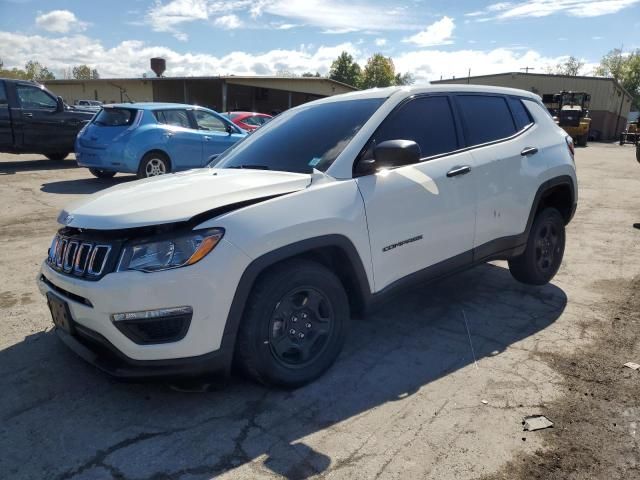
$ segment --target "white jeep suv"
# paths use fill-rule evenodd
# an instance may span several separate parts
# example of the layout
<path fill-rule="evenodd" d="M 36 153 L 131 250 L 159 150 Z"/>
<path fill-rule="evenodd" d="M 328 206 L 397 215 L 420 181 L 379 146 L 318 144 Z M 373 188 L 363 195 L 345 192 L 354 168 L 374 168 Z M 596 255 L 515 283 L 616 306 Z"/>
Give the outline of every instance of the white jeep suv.
<path fill-rule="evenodd" d="M 350 315 L 409 284 L 435 279 L 490 260 L 506 259 L 516 280 L 534 285 L 550 281 L 561 264 L 565 243 L 565 228 L 577 206 L 577 184 L 571 139 L 554 122 L 537 96 L 526 91 L 489 87 L 450 85 L 366 90 L 319 100 L 288 110 L 220 156 L 211 167 L 123 184 L 96 194 L 60 213 L 60 224 L 37 281 L 47 298 L 59 336 L 77 353 L 100 368 L 119 377 L 199 375 L 217 371 L 228 372 L 233 363 L 261 382 L 291 387 L 314 380 L 332 364 L 340 352 Z"/>

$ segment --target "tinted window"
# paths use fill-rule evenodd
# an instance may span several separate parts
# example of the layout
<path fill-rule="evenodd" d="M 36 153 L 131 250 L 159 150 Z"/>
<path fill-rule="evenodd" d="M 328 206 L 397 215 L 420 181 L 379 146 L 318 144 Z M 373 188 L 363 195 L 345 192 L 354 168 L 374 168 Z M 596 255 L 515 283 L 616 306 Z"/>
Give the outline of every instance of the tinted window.
<path fill-rule="evenodd" d="M 127 126 L 132 124 L 135 117 L 135 110 L 120 108 L 103 108 L 96 116 L 92 122 L 95 124 L 112 127 Z"/>
<path fill-rule="evenodd" d="M 254 126 L 258 127 L 262 125 L 261 118 L 262 117 L 254 116 L 250 116 L 242 119 L 241 122 L 247 125 Z"/>
<path fill-rule="evenodd" d="M 191 125 L 186 110 L 164 110 L 162 111 L 155 111 L 154 113 L 159 123 L 175 126 L 187 128 L 191 128 Z"/>
<path fill-rule="evenodd" d="M 412 100 L 402 106 L 388 117 L 374 134 L 373 141 L 377 144 L 389 140 L 413 140 L 420 146 L 422 158 L 453 151 L 458 148 L 455 125 L 451 108 L 448 99 L 444 97 L 424 97 Z"/>
<path fill-rule="evenodd" d="M 200 110 L 195 110 L 194 113 L 198 127 L 199 129 L 204 130 L 226 132 L 226 124 L 221 120 L 212 114 L 208 112 Z"/>
<path fill-rule="evenodd" d="M 459 95 L 457 99 L 465 124 L 465 129 L 468 145 L 474 145 L 481 144 L 505 138 L 515 134 L 516 131 L 512 117 L 505 98 L 498 96 L 466 95 Z"/>
<path fill-rule="evenodd" d="M 528 111 L 520 99 L 514 98 L 509 98 L 509 105 L 510 105 L 514 120 L 516 124 L 516 129 L 519 131 L 534 122 L 533 121 Z"/>
<path fill-rule="evenodd" d="M 57 100 L 40 88 L 34 86 L 17 84 L 16 87 L 16 91 L 22 107 L 26 109 L 40 109 L 55 110 L 57 107 Z"/>
<path fill-rule="evenodd" d="M 289 110 L 270 121 L 244 140 L 237 143 L 219 157 L 216 168 L 255 168 L 304 173 L 311 173 L 314 168 L 324 171 L 328 168 L 385 99 L 357 99 L 305 105 Z"/>
<path fill-rule="evenodd" d="M 7 100 L 6 92 L 4 82 L 0 81 L 0 105 L 5 105 L 8 103 Z"/>

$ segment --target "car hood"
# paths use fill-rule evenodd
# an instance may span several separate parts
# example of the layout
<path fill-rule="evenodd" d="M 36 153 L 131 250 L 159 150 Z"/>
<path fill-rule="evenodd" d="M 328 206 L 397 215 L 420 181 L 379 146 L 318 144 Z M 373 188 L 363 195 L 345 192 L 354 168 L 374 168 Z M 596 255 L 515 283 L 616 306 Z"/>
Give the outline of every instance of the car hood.
<path fill-rule="evenodd" d="M 69 206 L 59 214 L 58 222 L 66 226 L 88 229 L 109 230 L 122 229 L 163 224 L 189 220 L 196 215 L 233 204 L 294 192 L 306 188 L 311 182 L 311 175 L 294 173 L 243 169 L 218 169 L 204 168 L 126 183 L 106 189 Z"/>

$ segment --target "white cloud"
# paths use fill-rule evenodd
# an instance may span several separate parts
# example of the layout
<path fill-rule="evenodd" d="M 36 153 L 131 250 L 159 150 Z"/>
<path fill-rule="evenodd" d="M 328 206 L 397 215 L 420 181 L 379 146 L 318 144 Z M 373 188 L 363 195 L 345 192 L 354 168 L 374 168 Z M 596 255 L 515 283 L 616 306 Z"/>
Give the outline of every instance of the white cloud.
<path fill-rule="evenodd" d="M 214 25 L 220 27 L 224 29 L 236 29 L 242 26 L 242 23 L 238 16 L 234 14 L 230 14 L 219 17 L 214 20 Z"/>
<path fill-rule="evenodd" d="M 210 75 L 273 75 L 280 71 L 287 71 L 298 74 L 308 71 L 318 71 L 322 74 L 327 74 L 332 61 L 344 50 L 359 58 L 363 55 L 352 43 L 342 43 L 332 46 L 322 46 L 312 49 L 307 45 L 297 49 L 278 49 L 256 54 L 252 54 L 240 51 L 232 51 L 221 57 L 193 52 L 183 53 L 161 46 L 153 46 L 137 40 L 124 41 L 112 48 L 106 48 L 100 41 L 81 35 L 51 38 L 0 31 L 0 45 L 3 45 L 3 60 L 6 68 L 21 67 L 28 58 L 39 61 L 51 69 L 60 77 L 61 72 L 70 66 L 85 63 L 97 69 L 103 78 L 120 77 L 138 77 L 149 70 L 149 58 L 158 56 L 167 59 L 167 76 Z"/>
<path fill-rule="evenodd" d="M 57 33 L 67 33 L 71 31 L 81 32 L 85 30 L 88 24 L 79 20 L 74 13 L 68 10 L 54 10 L 47 13 L 40 14 L 37 16 L 35 21 L 37 26 L 47 31 Z"/>
<path fill-rule="evenodd" d="M 532 17 L 544 17 L 561 13 L 576 17 L 593 17 L 616 13 L 640 2 L 640 0 L 528 0 L 519 3 L 503 2 L 491 4 L 483 10 L 470 12 L 465 15 L 471 17 L 477 17 L 477 21 L 486 21 L 492 19 L 504 20 L 509 19 Z"/>
<path fill-rule="evenodd" d="M 427 27 L 426 30 L 419 32 L 414 35 L 404 39 L 403 42 L 410 43 L 423 47 L 449 44 L 453 43 L 451 38 L 455 25 L 452 18 L 445 16 L 443 18 L 435 22 Z"/>
<path fill-rule="evenodd" d="M 386 45 L 387 43 L 387 39 L 385 38 L 378 38 L 376 39 L 375 40 L 375 45 L 379 47 L 382 47 Z"/>
<path fill-rule="evenodd" d="M 430 50 L 424 50 L 405 52 L 393 58 L 397 71 L 413 73 L 417 83 L 441 78 L 466 77 L 470 67 L 472 76 L 508 72 L 518 72 L 523 65 L 535 67 L 535 71 L 543 72 L 546 65 L 555 65 L 566 57 L 547 57 L 534 50 L 517 50 L 506 48 L 496 48 L 490 51 L 471 49 L 452 51 Z"/>

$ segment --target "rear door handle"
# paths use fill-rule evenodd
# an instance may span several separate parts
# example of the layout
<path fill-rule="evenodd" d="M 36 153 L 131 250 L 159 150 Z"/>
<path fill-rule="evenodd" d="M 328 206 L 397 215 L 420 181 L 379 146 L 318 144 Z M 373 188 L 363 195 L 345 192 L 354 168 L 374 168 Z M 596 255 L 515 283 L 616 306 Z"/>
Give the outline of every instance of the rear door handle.
<path fill-rule="evenodd" d="M 448 177 L 452 177 L 469 173 L 471 171 L 471 167 L 467 165 L 465 166 L 456 167 L 451 170 L 447 172 L 446 176 Z"/>
<path fill-rule="evenodd" d="M 539 150 L 535 147 L 526 147 L 521 151 L 521 155 L 523 156 L 527 156 L 536 154 L 538 151 Z"/>
<path fill-rule="evenodd" d="M 33 116 L 33 114 L 28 112 L 24 112 L 23 115 L 25 117 L 32 118 Z"/>

